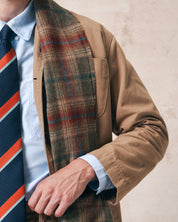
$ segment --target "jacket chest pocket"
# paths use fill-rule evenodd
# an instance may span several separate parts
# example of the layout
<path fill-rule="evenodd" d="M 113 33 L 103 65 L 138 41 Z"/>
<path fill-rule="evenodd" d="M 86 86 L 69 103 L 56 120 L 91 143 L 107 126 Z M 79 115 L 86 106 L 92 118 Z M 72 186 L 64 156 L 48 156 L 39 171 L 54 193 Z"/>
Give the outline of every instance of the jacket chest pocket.
<path fill-rule="evenodd" d="M 104 113 L 106 109 L 108 95 L 109 89 L 109 70 L 107 60 L 106 58 L 93 58 L 95 71 L 96 85 L 96 91 L 97 109 L 97 116 L 98 118 L 101 117 Z"/>

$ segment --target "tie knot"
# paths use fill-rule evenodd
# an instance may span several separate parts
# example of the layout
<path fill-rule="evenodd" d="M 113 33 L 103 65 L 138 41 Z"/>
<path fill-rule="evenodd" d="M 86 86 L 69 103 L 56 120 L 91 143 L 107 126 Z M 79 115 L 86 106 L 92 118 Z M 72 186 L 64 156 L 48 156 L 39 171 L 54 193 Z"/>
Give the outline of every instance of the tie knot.
<path fill-rule="evenodd" d="M 1 40 L 3 41 L 10 42 L 11 40 L 11 39 L 13 32 L 9 26 L 8 25 L 4 25 L 4 26 L 1 31 L 0 34 L 1 32 Z"/>

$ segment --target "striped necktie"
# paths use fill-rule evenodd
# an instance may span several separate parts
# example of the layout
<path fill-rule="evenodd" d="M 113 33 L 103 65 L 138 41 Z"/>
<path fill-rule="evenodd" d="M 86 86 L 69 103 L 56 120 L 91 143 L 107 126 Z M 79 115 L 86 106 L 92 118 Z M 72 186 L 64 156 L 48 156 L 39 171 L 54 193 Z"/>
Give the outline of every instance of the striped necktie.
<path fill-rule="evenodd" d="M 23 170 L 22 148 L 21 129 L 20 115 L 19 94 L 19 82 L 17 62 L 15 51 L 12 47 L 11 42 L 12 35 L 15 33 L 11 30 L 6 24 L 0 32 L 0 222 L 25 222 L 25 201 L 24 197 L 25 191 L 24 187 Z"/>

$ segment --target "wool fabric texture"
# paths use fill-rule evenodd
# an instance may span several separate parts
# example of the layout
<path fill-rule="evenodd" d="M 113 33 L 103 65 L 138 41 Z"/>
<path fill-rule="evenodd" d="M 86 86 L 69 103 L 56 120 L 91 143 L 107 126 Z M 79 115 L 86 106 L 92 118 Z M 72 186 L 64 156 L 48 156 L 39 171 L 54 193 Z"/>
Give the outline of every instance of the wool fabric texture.
<path fill-rule="evenodd" d="M 84 31 L 77 19 L 69 12 L 58 6 L 51 1 L 36 1 L 36 12 L 37 26 L 40 36 L 40 42 L 42 55 L 44 63 L 44 82 L 46 94 L 46 107 L 49 136 L 49 138 L 54 159 L 55 171 L 65 166 L 74 159 L 84 154 L 92 148 L 95 149 L 97 145 L 96 142 L 96 100 L 94 67 L 92 59 L 92 53 Z"/>
<path fill-rule="evenodd" d="M 97 148 L 96 129 L 96 97 L 95 74 L 91 49 L 83 28 L 77 18 L 68 11 L 59 6 L 51 0 L 35 0 L 35 10 L 37 26 L 40 38 L 40 42 L 41 52 L 44 64 L 43 77 L 44 84 L 43 94 L 45 94 L 44 105 L 46 112 L 45 134 L 48 134 L 49 140 L 45 142 L 48 143 L 49 151 L 52 155 L 55 172 L 65 166 L 78 157 Z M 112 221 L 108 206 L 105 201 L 102 201 L 101 196 L 96 196 L 95 192 L 91 191 L 90 189 L 86 189 L 82 196 L 69 208 L 61 219 L 53 218 L 52 221 L 95 222 L 108 222 Z"/>

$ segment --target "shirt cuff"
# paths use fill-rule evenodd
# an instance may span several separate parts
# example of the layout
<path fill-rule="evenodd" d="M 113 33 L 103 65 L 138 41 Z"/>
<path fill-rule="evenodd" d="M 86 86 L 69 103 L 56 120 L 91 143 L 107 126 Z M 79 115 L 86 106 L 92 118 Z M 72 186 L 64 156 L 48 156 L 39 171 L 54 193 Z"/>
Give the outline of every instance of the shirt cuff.
<path fill-rule="evenodd" d="M 87 185 L 93 190 L 98 192 L 95 194 L 98 194 L 105 190 L 111 189 L 115 188 L 107 174 L 103 166 L 100 162 L 94 155 L 90 154 L 87 154 L 80 157 L 78 157 L 88 162 L 92 167 L 95 172 L 96 175 L 98 180 L 94 181 L 92 181 Z"/>

